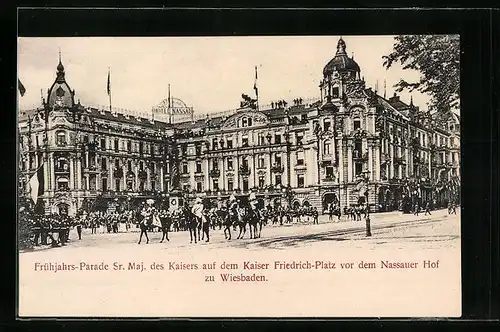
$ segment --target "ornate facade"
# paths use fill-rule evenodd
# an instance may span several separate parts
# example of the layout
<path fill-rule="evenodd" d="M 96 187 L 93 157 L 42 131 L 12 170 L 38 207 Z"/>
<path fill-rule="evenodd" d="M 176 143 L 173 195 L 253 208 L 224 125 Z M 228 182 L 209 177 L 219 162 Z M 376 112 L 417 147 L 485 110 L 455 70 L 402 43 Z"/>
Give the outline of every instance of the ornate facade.
<path fill-rule="evenodd" d="M 423 112 L 411 102 L 407 105 L 396 95 L 387 99 L 366 87 L 358 64 L 346 54 L 346 43 L 340 38 L 335 56 L 324 68 L 319 97 L 316 102 L 304 103 L 299 98 L 289 107 L 284 102 L 275 107 L 260 107 L 255 103 L 242 103 L 240 108 L 227 114 L 171 124 L 86 107 L 74 102 L 74 93 L 66 83 L 62 63 L 57 67 L 57 79 L 49 90 L 47 102 L 28 120 L 20 119 L 20 134 L 22 157 L 19 163 L 25 180 L 44 161 L 45 191 L 43 198 L 47 210 L 54 209 L 61 204 L 68 204 L 72 213 L 89 198 L 106 197 L 116 200 L 126 197 L 167 196 L 177 189 L 188 200 L 198 196 L 216 199 L 235 194 L 243 199 L 253 190 L 264 204 L 314 205 L 323 210 L 330 202 L 339 202 L 342 208 L 367 200 L 373 212 L 397 209 L 406 196 L 425 201 L 433 198 L 440 202 L 451 198 L 451 192 L 458 193 L 460 170 L 460 125 L 458 116 L 451 113 L 438 116 Z"/>

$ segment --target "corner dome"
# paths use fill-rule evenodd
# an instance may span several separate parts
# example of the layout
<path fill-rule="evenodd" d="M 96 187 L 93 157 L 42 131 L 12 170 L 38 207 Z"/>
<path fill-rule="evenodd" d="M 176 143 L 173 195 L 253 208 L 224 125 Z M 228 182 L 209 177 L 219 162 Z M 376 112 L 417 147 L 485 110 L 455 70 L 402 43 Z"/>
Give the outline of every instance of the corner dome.
<path fill-rule="evenodd" d="M 346 52 L 346 45 L 343 39 L 340 38 L 337 45 L 337 52 L 334 58 L 329 61 L 323 70 L 323 74 L 325 77 L 331 75 L 334 71 L 343 72 L 359 72 L 360 68 L 353 58 L 349 58 Z"/>
<path fill-rule="evenodd" d="M 59 57 L 59 63 L 57 67 L 56 79 L 51 88 L 49 89 L 47 102 L 50 108 L 56 107 L 63 108 L 72 108 L 74 105 L 74 91 L 71 90 L 65 79 L 64 67 Z"/>

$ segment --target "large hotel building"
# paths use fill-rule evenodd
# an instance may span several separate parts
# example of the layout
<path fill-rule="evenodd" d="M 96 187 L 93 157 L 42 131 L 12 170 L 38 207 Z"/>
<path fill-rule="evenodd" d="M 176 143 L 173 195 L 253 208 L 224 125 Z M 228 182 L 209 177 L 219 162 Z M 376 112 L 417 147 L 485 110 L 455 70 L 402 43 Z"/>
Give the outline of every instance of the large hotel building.
<path fill-rule="evenodd" d="M 420 110 L 412 101 L 405 103 L 396 94 L 388 98 L 365 86 L 358 64 L 346 54 L 346 43 L 339 38 L 336 55 L 324 66 L 317 99 L 304 101 L 300 98 L 263 107 L 247 96 L 238 109 L 200 117 L 177 118 L 173 112 L 177 108 L 190 109 L 177 100 L 177 106 L 169 99 L 149 116 L 133 114 L 129 112 L 82 105 L 68 84 L 63 64 L 59 61 L 55 79 L 41 108 L 19 112 L 19 179 L 21 195 L 28 195 L 28 181 L 38 168 L 43 171 L 43 192 L 38 205 L 48 213 L 58 213 L 63 209 L 74 215 L 79 208 L 113 209 L 137 204 L 146 198 L 156 198 L 170 205 L 178 203 L 173 196 L 189 201 L 198 196 L 216 200 L 234 194 L 244 199 L 253 191 L 264 205 L 316 206 L 322 212 L 331 202 L 338 202 L 342 208 L 367 200 L 372 211 L 385 211 L 398 209 L 403 198 L 412 196 L 425 201 L 433 198 L 440 204 L 459 192 L 460 164 L 460 118 L 452 112 L 431 114 Z"/>

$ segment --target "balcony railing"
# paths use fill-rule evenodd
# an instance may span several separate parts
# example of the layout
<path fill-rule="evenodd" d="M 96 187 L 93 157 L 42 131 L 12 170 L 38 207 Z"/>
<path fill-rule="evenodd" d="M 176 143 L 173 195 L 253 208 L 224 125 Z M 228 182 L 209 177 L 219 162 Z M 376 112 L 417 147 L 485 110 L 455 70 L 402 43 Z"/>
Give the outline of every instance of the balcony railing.
<path fill-rule="evenodd" d="M 211 169 L 209 173 L 210 177 L 217 178 L 220 176 L 220 170 L 218 169 Z"/>
<path fill-rule="evenodd" d="M 239 174 L 242 175 L 250 175 L 250 169 L 245 165 L 241 165 L 239 169 Z"/>
<path fill-rule="evenodd" d="M 276 163 L 272 165 L 271 170 L 274 173 L 282 173 L 284 171 L 284 167 L 280 164 L 276 164 Z"/>
<path fill-rule="evenodd" d="M 367 161 L 368 159 L 368 153 L 361 153 L 361 151 L 354 150 L 353 153 L 353 159 L 357 161 Z"/>
<path fill-rule="evenodd" d="M 404 165 L 406 164 L 406 160 L 402 156 L 400 157 L 394 157 L 394 164 L 397 165 Z"/>

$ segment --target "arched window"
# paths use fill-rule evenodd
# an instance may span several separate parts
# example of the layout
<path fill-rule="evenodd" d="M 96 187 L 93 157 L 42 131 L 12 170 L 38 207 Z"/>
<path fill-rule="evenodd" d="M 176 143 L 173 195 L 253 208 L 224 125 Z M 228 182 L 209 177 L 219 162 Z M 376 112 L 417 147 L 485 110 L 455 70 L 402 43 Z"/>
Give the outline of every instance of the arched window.
<path fill-rule="evenodd" d="M 66 136 L 66 132 L 64 131 L 58 131 L 56 134 L 56 144 L 59 146 L 65 146 L 67 143 Z"/>
<path fill-rule="evenodd" d="M 243 127 L 247 127 L 248 125 L 248 119 L 247 117 L 243 117 L 241 120 L 241 126 Z"/>
<path fill-rule="evenodd" d="M 69 171 L 69 167 L 68 160 L 65 158 L 58 158 L 57 161 L 56 167 L 58 171 Z"/>
<path fill-rule="evenodd" d="M 323 146 L 323 153 L 326 155 L 330 155 L 331 153 L 331 141 L 329 140 L 325 140 Z"/>
<path fill-rule="evenodd" d="M 355 118 L 353 122 L 354 126 L 354 130 L 362 129 L 361 128 L 361 120 L 358 118 L 356 118 L 356 120 Z"/>

